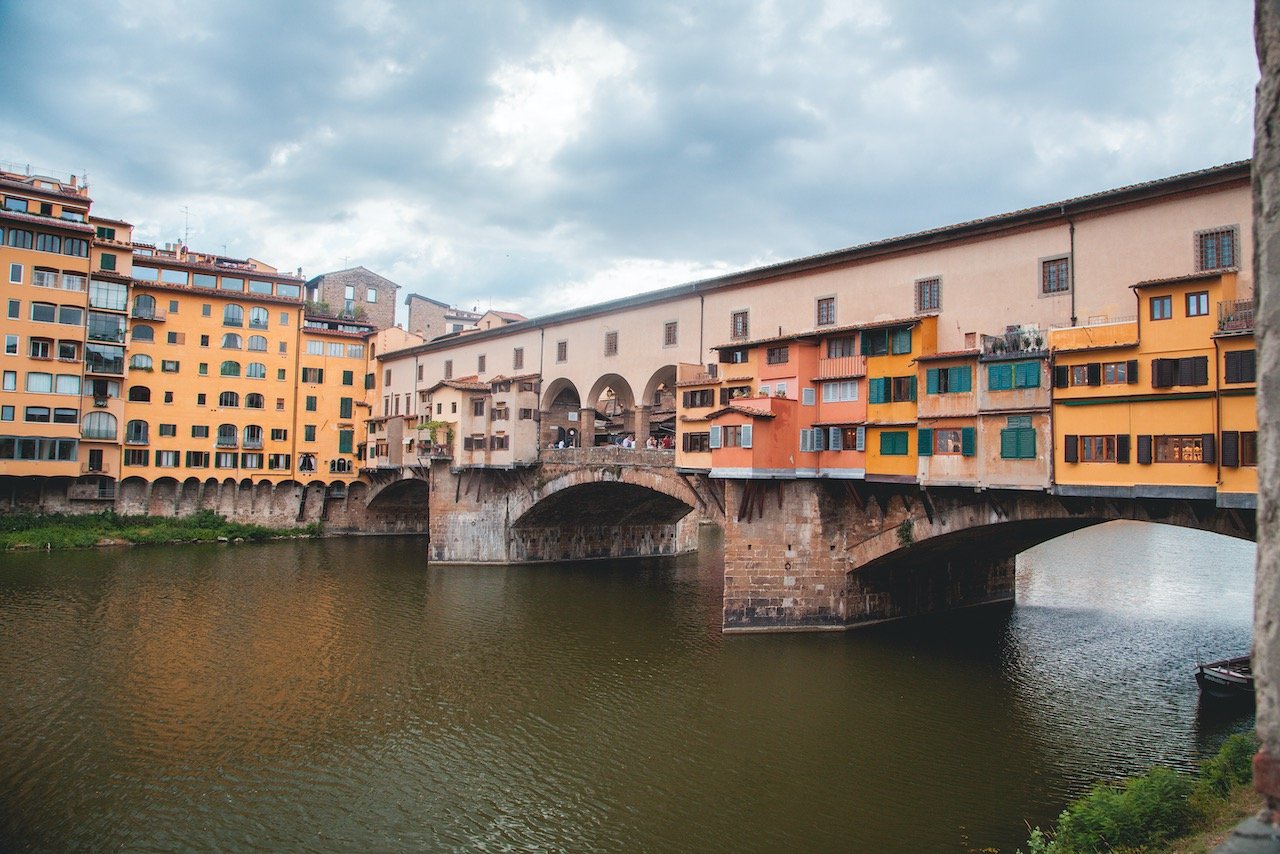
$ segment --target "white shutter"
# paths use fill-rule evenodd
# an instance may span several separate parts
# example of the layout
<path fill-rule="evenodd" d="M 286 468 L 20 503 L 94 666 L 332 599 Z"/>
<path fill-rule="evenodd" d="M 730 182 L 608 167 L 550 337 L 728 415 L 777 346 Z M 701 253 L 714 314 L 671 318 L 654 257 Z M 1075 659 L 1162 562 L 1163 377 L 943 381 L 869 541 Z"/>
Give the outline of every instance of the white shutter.
<path fill-rule="evenodd" d="M 826 443 L 826 436 L 824 428 L 815 428 L 813 431 L 813 447 L 814 451 L 821 451 L 825 449 Z"/>
<path fill-rule="evenodd" d="M 814 431 L 807 429 L 800 429 L 800 452 L 809 452 L 813 451 L 812 432 Z"/>
<path fill-rule="evenodd" d="M 752 425 L 743 425 L 741 428 L 741 448 L 752 448 Z"/>
<path fill-rule="evenodd" d="M 829 430 L 829 449 L 833 451 L 843 451 L 843 446 L 842 442 L 843 438 L 841 428 L 832 426 Z"/>
<path fill-rule="evenodd" d="M 709 429 L 709 446 L 713 449 L 721 447 L 721 427 L 717 426 L 711 426 Z"/>
<path fill-rule="evenodd" d="M 806 387 L 802 389 L 802 405 L 811 406 L 815 405 L 816 399 L 816 390 L 812 387 Z"/>
<path fill-rule="evenodd" d="M 855 450 L 860 451 L 865 451 L 866 430 L 865 426 L 858 426 L 856 429 L 856 439 Z"/>

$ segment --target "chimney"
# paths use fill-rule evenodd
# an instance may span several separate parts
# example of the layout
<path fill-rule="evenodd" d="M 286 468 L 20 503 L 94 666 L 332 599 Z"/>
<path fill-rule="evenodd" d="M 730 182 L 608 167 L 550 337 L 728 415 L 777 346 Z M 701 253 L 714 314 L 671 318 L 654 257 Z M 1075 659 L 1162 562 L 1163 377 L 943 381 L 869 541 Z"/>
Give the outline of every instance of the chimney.
<path fill-rule="evenodd" d="M 73 173 L 70 177 L 70 185 L 73 189 L 77 187 L 77 178 Z"/>

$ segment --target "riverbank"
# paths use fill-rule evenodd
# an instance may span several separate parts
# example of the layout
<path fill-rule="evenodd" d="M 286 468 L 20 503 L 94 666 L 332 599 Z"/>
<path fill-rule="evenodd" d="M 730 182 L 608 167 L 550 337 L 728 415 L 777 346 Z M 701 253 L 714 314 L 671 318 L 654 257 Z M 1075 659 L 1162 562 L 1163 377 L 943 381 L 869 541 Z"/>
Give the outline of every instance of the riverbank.
<path fill-rule="evenodd" d="M 293 528 L 276 528 L 230 521 L 214 512 L 205 510 L 186 517 L 125 516 L 110 512 L 89 515 L 38 514 L 16 514 L 0 516 L 0 550 L 68 549 L 89 548 L 98 546 L 243 541 L 257 542 L 282 538 L 316 537 L 323 533 L 319 523 Z"/>

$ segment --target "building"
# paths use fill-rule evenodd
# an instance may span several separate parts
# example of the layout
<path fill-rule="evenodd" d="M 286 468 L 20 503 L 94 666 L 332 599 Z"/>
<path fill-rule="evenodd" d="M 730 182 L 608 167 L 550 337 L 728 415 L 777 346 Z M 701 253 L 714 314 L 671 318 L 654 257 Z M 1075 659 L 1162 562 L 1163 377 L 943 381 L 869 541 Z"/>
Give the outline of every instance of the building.
<path fill-rule="evenodd" d="M 397 292 L 401 286 L 361 266 L 318 275 L 306 282 L 306 299 L 310 302 L 314 313 L 330 315 L 345 319 L 352 319 L 371 324 L 376 329 L 394 327 Z"/>

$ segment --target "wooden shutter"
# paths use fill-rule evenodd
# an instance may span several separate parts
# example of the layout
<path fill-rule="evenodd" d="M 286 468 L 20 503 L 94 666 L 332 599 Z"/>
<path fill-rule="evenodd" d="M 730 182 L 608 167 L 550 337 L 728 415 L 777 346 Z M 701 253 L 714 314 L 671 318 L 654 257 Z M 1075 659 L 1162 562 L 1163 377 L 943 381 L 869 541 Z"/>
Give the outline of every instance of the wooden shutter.
<path fill-rule="evenodd" d="M 721 426 L 711 426 L 709 429 L 709 447 L 714 449 L 722 447 Z"/>
<path fill-rule="evenodd" d="M 1015 459 L 1019 457 L 1019 431 L 1015 428 L 1005 428 L 1000 431 L 1000 454 L 1002 459 Z"/>
<path fill-rule="evenodd" d="M 855 451 L 865 451 L 866 430 L 865 426 L 859 426 L 856 428 L 855 439 Z"/>
<path fill-rule="evenodd" d="M 940 369 L 935 368 L 931 368 L 926 370 L 926 392 L 929 394 L 939 394 L 939 379 Z"/>
<path fill-rule="evenodd" d="M 1086 365 L 1087 379 L 1087 384 L 1091 386 L 1101 386 L 1101 363 L 1090 363 Z"/>
<path fill-rule="evenodd" d="M 1217 458 L 1216 453 L 1216 436 L 1212 433 L 1202 434 L 1202 462 L 1207 463 L 1216 463 Z"/>
<path fill-rule="evenodd" d="M 1227 431 L 1223 430 L 1221 436 L 1222 451 L 1221 456 L 1221 464 L 1226 467 L 1239 467 L 1239 431 Z"/>
<path fill-rule="evenodd" d="M 1130 436 L 1127 434 L 1121 434 L 1116 436 L 1116 459 L 1117 463 L 1129 463 L 1130 459 Z"/>
<path fill-rule="evenodd" d="M 843 437 L 841 428 L 837 427 L 831 427 L 828 431 L 828 448 L 833 451 L 843 451 Z"/>
<path fill-rule="evenodd" d="M 1078 436 L 1074 435 L 1064 435 L 1064 461 L 1068 463 L 1076 463 L 1078 460 Z"/>
<path fill-rule="evenodd" d="M 976 439 L 975 428 L 971 427 L 964 427 L 961 429 L 962 447 L 962 455 L 969 457 L 974 456 L 976 452 Z"/>
<path fill-rule="evenodd" d="M 743 425 L 740 430 L 741 444 L 741 448 L 752 448 L 752 437 L 753 429 L 752 425 Z"/>
<path fill-rule="evenodd" d="M 918 429 L 917 438 L 918 436 L 918 454 L 921 456 L 931 456 L 933 451 L 933 429 Z"/>
<path fill-rule="evenodd" d="M 1017 457 L 1023 459 L 1036 459 L 1036 430 L 1033 428 L 1021 428 L 1017 430 Z"/>
<path fill-rule="evenodd" d="M 1126 367 L 1126 380 L 1128 384 L 1136 384 L 1138 381 L 1138 359 L 1127 360 Z"/>
<path fill-rule="evenodd" d="M 802 405 L 809 406 L 815 405 L 816 401 L 816 390 L 812 387 L 806 387 L 802 389 Z"/>
<path fill-rule="evenodd" d="M 1152 464 L 1152 449 L 1153 439 L 1152 435 L 1138 435 L 1137 440 L 1137 460 L 1138 464 Z"/>
<path fill-rule="evenodd" d="M 909 377 L 908 388 L 908 394 L 907 401 L 915 401 L 917 398 L 917 377 L 913 375 Z"/>
<path fill-rule="evenodd" d="M 826 447 L 826 437 L 825 430 L 821 427 L 812 429 L 812 451 L 823 451 Z"/>
<path fill-rule="evenodd" d="M 1177 360 L 1157 358 L 1152 360 L 1152 374 L 1151 383 L 1153 388 L 1165 388 L 1173 386 L 1176 378 L 1176 372 Z"/>
<path fill-rule="evenodd" d="M 1054 367 L 1054 388 L 1066 388 L 1070 386 L 1070 366 L 1058 365 Z"/>
<path fill-rule="evenodd" d="M 812 430 L 803 427 L 800 431 L 800 452 L 810 452 L 813 450 L 812 445 Z"/>

